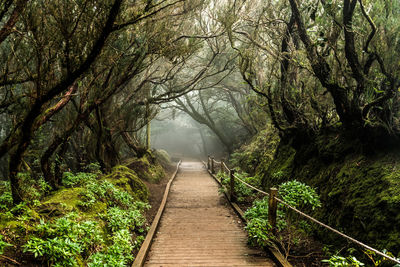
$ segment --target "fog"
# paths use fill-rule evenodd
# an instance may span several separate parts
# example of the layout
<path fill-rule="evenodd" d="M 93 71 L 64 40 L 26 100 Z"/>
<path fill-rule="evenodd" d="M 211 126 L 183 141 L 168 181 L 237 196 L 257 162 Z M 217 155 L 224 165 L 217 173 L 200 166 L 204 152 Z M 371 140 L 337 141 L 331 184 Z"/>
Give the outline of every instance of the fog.
<path fill-rule="evenodd" d="M 167 151 L 173 158 L 198 158 L 203 159 L 207 157 L 207 155 L 214 155 L 217 157 L 223 157 L 227 155 L 224 147 L 219 140 L 207 127 L 196 122 L 189 116 L 184 113 L 180 113 L 175 116 L 170 114 L 167 118 L 165 118 L 167 113 L 165 112 L 151 121 L 151 149 L 162 149 Z"/>

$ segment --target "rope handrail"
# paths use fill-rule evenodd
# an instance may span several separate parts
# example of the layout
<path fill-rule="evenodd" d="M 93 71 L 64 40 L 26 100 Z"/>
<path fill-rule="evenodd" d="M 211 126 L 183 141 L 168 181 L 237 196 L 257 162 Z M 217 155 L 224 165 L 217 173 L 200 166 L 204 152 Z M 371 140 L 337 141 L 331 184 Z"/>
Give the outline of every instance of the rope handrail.
<path fill-rule="evenodd" d="M 221 161 L 216 161 L 218 160 L 213 159 L 214 163 L 219 164 L 221 164 Z"/>
<path fill-rule="evenodd" d="M 234 175 L 234 178 L 238 180 L 242 183 L 251 188 L 262 194 L 269 196 L 269 193 L 263 191 L 247 183 L 241 179 L 236 175 Z"/>
<path fill-rule="evenodd" d="M 226 162 L 221 163 L 223 164 L 224 168 L 228 171 L 230 171 L 229 167 L 224 163 Z"/>
<path fill-rule="evenodd" d="M 280 203 L 299 214 L 306 218 L 323 227 L 328 229 L 333 232 L 354 243 L 367 249 L 374 252 L 379 255 L 388 259 L 396 263 L 400 264 L 400 260 L 398 260 L 371 247 L 347 235 L 335 229 L 330 226 L 325 224 L 305 213 L 299 210 L 287 203 L 280 199 L 276 197 L 273 197 L 277 200 L 276 201 Z"/>
<path fill-rule="evenodd" d="M 354 243 L 369 250 L 374 252 L 379 255 L 388 259 L 398 264 L 400 264 L 400 260 L 397 259 L 377 250 L 341 232 L 335 229 L 330 226 L 325 224 L 301 211 L 291 206 L 291 205 L 276 197 L 273 197 L 276 201 L 280 203 L 299 214 L 306 218 L 323 227 L 333 232 Z M 233 175 L 234 178 L 249 187 L 264 195 L 270 196 L 270 194 L 259 189 L 247 183 L 241 179 L 236 175 Z M 225 162 L 222 162 L 227 171 L 232 171 L 226 166 Z M 220 164 L 221 162 L 220 161 L 219 163 L 213 159 L 216 163 Z"/>

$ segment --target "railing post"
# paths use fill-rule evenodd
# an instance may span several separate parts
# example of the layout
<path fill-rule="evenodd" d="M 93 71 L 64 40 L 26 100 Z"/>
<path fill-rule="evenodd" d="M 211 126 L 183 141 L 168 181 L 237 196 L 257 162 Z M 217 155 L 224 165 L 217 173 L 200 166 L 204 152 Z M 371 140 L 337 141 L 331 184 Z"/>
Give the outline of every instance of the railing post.
<path fill-rule="evenodd" d="M 270 188 L 269 195 L 269 199 L 268 218 L 269 223 L 272 227 L 272 231 L 275 232 L 276 228 L 277 212 L 277 203 L 276 198 L 278 194 L 278 189 L 276 188 Z"/>
<path fill-rule="evenodd" d="M 224 159 L 222 157 L 221 160 L 220 171 L 223 175 L 224 173 L 224 165 L 223 167 L 224 163 Z"/>
<path fill-rule="evenodd" d="M 214 166 L 214 157 L 211 157 L 211 173 L 214 174 L 215 173 Z"/>
<path fill-rule="evenodd" d="M 209 171 L 210 169 L 210 155 L 208 155 L 207 168 Z"/>
<path fill-rule="evenodd" d="M 234 197 L 235 191 L 235 181 L 234 176 L 235 170 L 230 170 L 230 200 L 231 202 L 235 202 L 235 195 Z"/>

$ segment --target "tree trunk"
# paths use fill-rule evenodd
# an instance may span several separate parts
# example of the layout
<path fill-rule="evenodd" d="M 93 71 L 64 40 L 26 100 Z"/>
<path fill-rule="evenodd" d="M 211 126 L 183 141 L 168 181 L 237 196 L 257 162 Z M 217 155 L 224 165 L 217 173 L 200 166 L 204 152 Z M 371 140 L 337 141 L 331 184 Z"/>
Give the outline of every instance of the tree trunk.
<path fill-rule="evenodd" d="M 121 132 L 121 135 L 123 139 L 126 144 L 131 150 L 135 152 L 136 156 L 139 158 L 143 157 L 147 152 L 147 149 L 142 147 L 138 146 L 127 132 Z"/>

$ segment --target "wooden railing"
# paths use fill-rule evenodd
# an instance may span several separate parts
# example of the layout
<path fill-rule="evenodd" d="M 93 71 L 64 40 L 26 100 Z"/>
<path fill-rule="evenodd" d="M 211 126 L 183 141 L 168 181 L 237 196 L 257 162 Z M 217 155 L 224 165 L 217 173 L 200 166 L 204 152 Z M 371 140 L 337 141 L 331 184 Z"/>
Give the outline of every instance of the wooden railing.
<path fill-rule="evenodd" d="M 275 231 L 276 227 L 277 215 L 278 203 L 279 203 L 298 214 L 302 216 L 324 228 L 348 240 L 365 249 L 372 251 L 381 256 L 395 263 L 400 264 L 400 260 L 390 256 L 359 241 L 337 230 L 330 226 L 323 223 L 309 215 L 299 210 L 282 200 L 278 198 L 278 193 L 279 193 L 277 188 L 270 188 L 269 193 L 263 191 L 247 183 L 241 179 L 236 175 L 234 170 L 229 168 L 221 158 L 221 161 L 216 161 L 213 156 L 208 156 L 207 168 L 211 175 L 215 177 L 214 175 L 216 172 L 216 165 L 220 165 L 220 170 L 222 173 L 229 174 L 230 180 L 230 187 L 228 195 L 231 202 L 234 203 L 236 202 L 235 191 L 235 186 L 236 180 L 241 183 L 250 188 L 264 195 L 269 197 L 268 219 L 273 231 Z M 222 181 L 219 181 L 222 186 Z"/>

